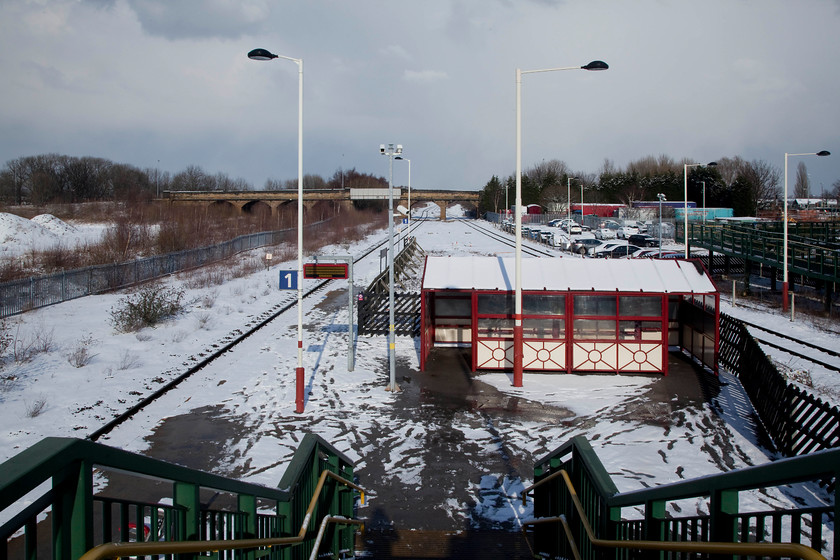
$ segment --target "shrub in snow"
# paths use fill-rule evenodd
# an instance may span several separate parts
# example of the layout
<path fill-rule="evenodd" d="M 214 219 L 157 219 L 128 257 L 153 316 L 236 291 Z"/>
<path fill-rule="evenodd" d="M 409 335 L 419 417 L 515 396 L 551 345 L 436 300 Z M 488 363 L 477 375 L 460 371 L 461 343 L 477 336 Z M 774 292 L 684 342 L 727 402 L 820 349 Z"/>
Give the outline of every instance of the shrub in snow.
<path fill-rule="evenodd" d="M 117 305 L 110 310 L 112 324 L 117 331 L 124 332 L 132 332 L 148 326 L 154 326 L 167 318 L 179 314 L 183 309 L 184 290 L 174 288 L 165 288 L 159 285 L 147 285 L 138 292 L 120 299 Z"/>
<path fill-rule="evenodd" d="M 96 342 L 91 335 L 81 339 L 76 346 L 67 356 L 68 362 L 76 368 L 80 368 L 89 364 L 97 354 L 92 353 L 89 347 Z"/>
<path fill-rule="evenodd" d="M 7 352 L 12 345 L 14 339 L 8 329 L 5 321 L 0 320 L 0 367 L 2 367 L 3 362 Z"/>
<path fill-rule="evenodd" d="M 33 402 L 25 402 L 26 412 L 26 416 L 29 418 L 34 418 L 38 416 L 47 409 L 47 401 L 45 396 L 41 395 Z"/>

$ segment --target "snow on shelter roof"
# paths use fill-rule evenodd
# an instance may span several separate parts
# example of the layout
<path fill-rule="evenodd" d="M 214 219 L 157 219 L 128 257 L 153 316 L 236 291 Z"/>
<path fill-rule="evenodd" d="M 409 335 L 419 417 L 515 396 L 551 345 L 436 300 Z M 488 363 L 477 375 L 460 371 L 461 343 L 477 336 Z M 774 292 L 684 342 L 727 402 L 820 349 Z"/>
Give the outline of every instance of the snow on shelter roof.
<path fill-rule="evenodd" d="M 717 289 L 703 268 L 695 262 L 681 260 L 633 259 L 526 258 L 522 258 L 522 289 L 526 291 L 605 291 L 659 293 L 716 293 Z M 514 291 L 515 287 L 515 259 L 511 257 L 439 257 L 429 256 L 426 261 L 422 290 L 463 289 Z"/>

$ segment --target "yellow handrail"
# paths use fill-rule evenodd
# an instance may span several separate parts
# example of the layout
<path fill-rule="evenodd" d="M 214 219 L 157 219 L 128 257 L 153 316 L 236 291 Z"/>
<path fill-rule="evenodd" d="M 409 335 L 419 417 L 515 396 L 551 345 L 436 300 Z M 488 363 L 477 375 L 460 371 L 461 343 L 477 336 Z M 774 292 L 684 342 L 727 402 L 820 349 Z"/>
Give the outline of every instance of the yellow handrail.
<path fill-rule="evenodd" d="M 562 476 L 588 538 L 594 547 L 650 550 L 674 552 L 689 552 L 751 556 L 780 557 L 800 558 L 804 560 L 826 560 L 826 558 L 813 548 L 794 543 L 749 543 L 703 542 L 655 541 L 637 540 L 613 540 L 596 538 L 567 472 L 562 469 L 523 491 L 523 502 L 527 493 L 551 478 Z M 563 524 L 576 558 L 579 559 L 577 548 L 567 524 L 565 516 L 535 519 L 523 522 L 523 526 L 559 521 Z"/>
<path fill-rule="evenodd" d="M 168 554 L 197 553 L 249 548 L 267 547 L 298 544 L 303 541 L 316 504 L 327 477 L 332 478 L 343 484 L 360 492 L 362 505 L 364 502 L 364 489 L 330 471 L 322 471 L 297 536 L 277 538 L 199 541 L 155 542 L 114 542 L 104 543 L 93 548 L 81 556 L 79 560 L 101 560 L 112 558 L 130 556 L 144 556 Z M 331 518 L 332 522 L 347 524 L 364 524 L 358 520 Z"/>

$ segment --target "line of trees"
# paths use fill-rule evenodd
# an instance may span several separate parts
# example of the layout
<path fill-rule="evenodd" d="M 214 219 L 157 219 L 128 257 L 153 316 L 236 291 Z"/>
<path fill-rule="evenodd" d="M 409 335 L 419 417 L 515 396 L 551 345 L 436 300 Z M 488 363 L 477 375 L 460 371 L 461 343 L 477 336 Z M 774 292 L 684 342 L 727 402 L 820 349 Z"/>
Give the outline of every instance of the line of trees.
<path fill-rule="evenodd" d="M 566 163 L 558 160 L 544 161 L 523 172 L 521 182 L 522 205 L 537 204 L 546 208 L 556 205 L 580 202 L 582 188 L 585 203 L 613 203 L 630 204 L 635 201 L 655 201 L 660 192 L 669 200 L 683 200 L 685 188 L 685 163 L 694 164 L 693 160 L 676 160 L 666 155 L 655 156 L 648 156 L 632 162 L 622 169 L 606 159 L 597 174 L 572 171 Z M 693 166 L 688 169 L 688 200 L 700 204 L 704 198 L 707 207 L 733 208 L 734 216 L 755 216 L 763 204 L 781 204 L 782 171 L 761 160 L 748 161 L 737 156 L 718 159 L 715 166 Z M 515 203 L 515 175 L 502 179 L 494 175 L 484 187 L 479 205 L 481 211 L 497 212 Z M 809 190 L 807 171 L 804 163 L 800 161 L 791 197 L 807 198 Z M 840 199 L 840 179 L 834 183 L 831 198 Z"/>
<path fill-rule="evenodd" d="M 0 172 L 0 203 L 8 205 L 43 205 L 49 203 L 70 203 L 100 201 L 123 201 L 136 202 L 147 201 L 159 196 L 166 191 L 234 191 L 253 190 L 252 185 L 242 178 L 234 179 L 224 173 L 210 174 L 194 164 L 173 175 L 155 168 L 141 168 L 96 157 L 75 157 L 57 154 L 44 154 L 18 158 L 8 161 Z M 387 187 L 386 178 L 353 170 L 338 169 L 328 180 L 316 175 L 304 175 L 303 189 L 321 189 Z M 297 178 L 282 181 L 273 179 L 267 180 L 264 189 L 269 190 L 297 189 Z"/>

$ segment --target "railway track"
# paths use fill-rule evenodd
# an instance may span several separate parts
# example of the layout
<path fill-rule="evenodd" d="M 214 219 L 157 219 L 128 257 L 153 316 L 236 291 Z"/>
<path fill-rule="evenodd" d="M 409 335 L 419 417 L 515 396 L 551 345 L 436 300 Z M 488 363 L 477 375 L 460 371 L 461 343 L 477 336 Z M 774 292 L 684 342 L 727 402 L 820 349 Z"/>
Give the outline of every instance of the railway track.
<path fill-rule="evenodd" d="M 515 247 L 516 245 L 509 235 L 498 232 L 495 228 L 480 226 L 473 222 L 465 220 L 464 223 L 469 227 L 491 238 L 500 243 L 510 247 Z M 536 257 L 558 257 L 557 253 L 546 250 L 538 249 L 529 244 L 522 243 L 522 250 L 523 254 Z"/>
<path fill-rule="evenodd" d="M 832 371 L 840 372 L 840 366 L 837 365 L 838 362 L 830 363 L 821 359 L 824 355 L 827 359 L 834 358 L 840 359 L 840 352 L 811 343 L 783 334 L 777 332 L 769 328 L 753 323 L 745 321 L 740 321 L 747 327 L 771 334 L 771 336 L 785 342 L 781 343 L 769 340 L 765 337 L 753 336 L 754 339 L 761 344 L 774 348 L 796 357 L 820 366 Z M 821 356 L 819 358 L 814 355 L 814 352 Z"/>
<path fill-rule="evenodd" d="M 230 334 L 220 343 L 212 345 L 211 349 L 205 351 L 199 354 L 200 358 L 196 363 L 152 393 L 148 395 L 98 429 L 89 434 L 86 439 L 96 441 L 130 419 L 166 394 L 173 390 L 196 373 L 205 368 L 224 354 L 243 342 L 255 333 L 269 324 L 283 314 L 294 309 L 297 304 L 297 297 L 291 297 L 286 301 L 279 303 L 267 310 L 251 321 L 241 329 L 237 329 Z M 369 256 L 389 242 L 387 238 L 371 246 L 361 254 L 353 258 L 355 263 Z M 308 298 L 318 294 L 329 285 L 330 280 L 324 280 L 304 292 L 302 298 Z M 424 220 L 415 220 L 409 233 L 414 231 L 423 225 Z"/>

